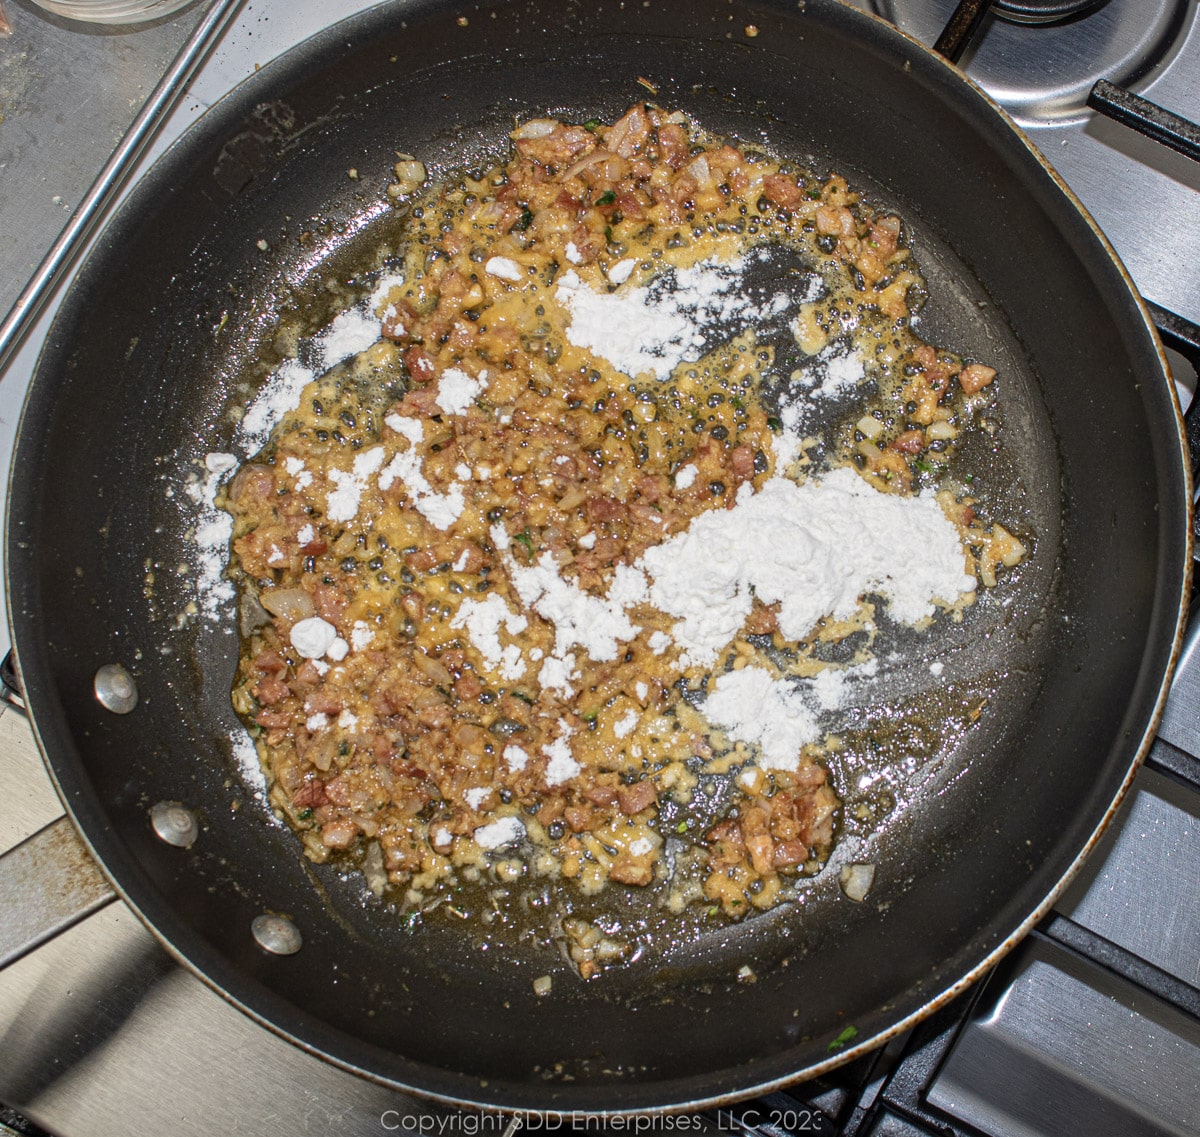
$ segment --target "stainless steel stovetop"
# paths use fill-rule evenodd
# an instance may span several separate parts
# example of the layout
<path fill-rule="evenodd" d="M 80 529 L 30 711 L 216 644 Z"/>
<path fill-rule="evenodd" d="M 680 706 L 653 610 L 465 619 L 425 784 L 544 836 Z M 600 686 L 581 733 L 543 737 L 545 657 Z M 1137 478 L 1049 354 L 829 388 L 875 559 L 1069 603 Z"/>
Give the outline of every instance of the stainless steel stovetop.
<path fill-rule="evenodd" d="M 993 1137 L 1200 1134 L 1200 649 L 1191 642 L 1157 744 L 1115 826 L 1051 917 L 991 978 L 907 1037 L 829 1080 L 701 1120 L 706 1132 L 913 1135 L 938 1132 Z M 422 1105 L 325 1065 L 256 1026 L 172 962 L 127 908 L 114 902 L 0 973 L 0 1132 L 126 1137 L 167 1131 L 185 1137 L 218 1133 L 347 1135 L 411 1132 L 494 1132 L 444 1110 Z M 1200 0 L 1093 0 L 1074 21 L 1045 28 L 991 20 L 962 66 L 1010 109 L 1100 222 L 1147 299 L 1198 324 L 1200 317 L 1200 167 L 1085 109 L 1087 92 L 1097 77 L 1119 82 L 1196 121 L 1200 113 Z M 98 32 L 45 17 L 24 0 L 3 0 L 15 31 L 0 47 L 0 310 L 10 305 L 146 95 L 199 18 L 203 5 L 143 31 Z M 144 166 L 221 94 L 275 55 L 319 29 L 371 5 L 357 0 L 256 0 L 243 8 L 158 134 Z M 61 813 L 25 722 L 12 710 L 0 715 L 0 851 L 11 847 Z M 46 313 L 0 379 L 0 464 L 7 468 L 19 407 L 50 318 Z M 932 43 L 954 7 L 954 0 L 853 0 Z M 1012 9 L 1037 7 L 1037 0 L 1006 0 Z M 565 1130 L 565 1121 L 544 1117 L 542 1128 Z M 1186 387 L 1195 384 L 1190 369 L 1177 358 Z"/>

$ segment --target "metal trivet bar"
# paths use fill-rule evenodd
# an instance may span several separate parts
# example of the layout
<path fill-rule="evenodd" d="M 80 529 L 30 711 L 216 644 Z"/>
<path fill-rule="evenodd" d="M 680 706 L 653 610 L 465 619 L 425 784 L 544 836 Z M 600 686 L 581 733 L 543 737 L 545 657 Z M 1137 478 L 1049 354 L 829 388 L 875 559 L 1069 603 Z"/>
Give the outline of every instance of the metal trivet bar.
<path fill-rule="evenodd" d="M 1200 164 L 1200 125 L 1102 78 L 1093 86 L 1087 102 L 1091 108 L 1143 136 L 1170 148 Z M 1165 343 L 1184 356 L 1200 376 L 1200 326 L 1148 300 L 1148 307 Z"/>
<path fill-rule="evenodd" d="M 1185 118 L 1106 80 L 1100 80 L 1094 86 L 1087 103 L 1093 109 L 1127 126 L 1141 134 L 1171 148 L 1195 161 L 1200 161 L 1200 127 Z"/>
<path fill-rule="evenodd" d="M 1136 132 L 1185 156 L 1193 161 L 1200 162 L 1200 126 L 1155 103 L 1106 80 L 1100 80 L 1093 87 L 1088 99 L 1091 108 Z M 1146 303 L 1165 344 L 1187 359 L 1200 381 L 1200 328 L 1197 324 L 1151 302 Z M 1191 454 L 1200 454 L 1200 389 L 1184 415 Z M 1196 531 L 1200 535 L 1200 520 Z"/>

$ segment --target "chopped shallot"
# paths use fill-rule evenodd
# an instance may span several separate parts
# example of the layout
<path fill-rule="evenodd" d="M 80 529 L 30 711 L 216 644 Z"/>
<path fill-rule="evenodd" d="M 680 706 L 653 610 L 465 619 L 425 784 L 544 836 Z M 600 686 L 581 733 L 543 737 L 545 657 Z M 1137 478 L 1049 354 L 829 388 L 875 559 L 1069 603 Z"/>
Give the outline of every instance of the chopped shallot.
<path fill-rule="evenodd" d="M 871 863 L 855 863 L 843 866 L 840 872 L 839 880 L 844 894 L 851 900 L 857 902 L 863 901 L 873 886 L 876 869 L 875 865 Z"/>

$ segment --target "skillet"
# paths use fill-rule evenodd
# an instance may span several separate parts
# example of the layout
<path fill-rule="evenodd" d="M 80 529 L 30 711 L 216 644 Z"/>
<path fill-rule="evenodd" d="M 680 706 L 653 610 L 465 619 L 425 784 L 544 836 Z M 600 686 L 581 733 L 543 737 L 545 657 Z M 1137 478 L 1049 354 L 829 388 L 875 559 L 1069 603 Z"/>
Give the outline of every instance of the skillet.
<path fill-rule="evenodd" d="M 52 775 L 87 844 L 121 893 L 175 956 L 266 1026 L 363 1075 L 459 1104 L 610 1112 L 707 1105 L 815 1074 L 908 1026 L 980 975 L 1051 905 L 1125 792 L 1158 718 L 1179 636 L 1190 565 L 1188 470 L 1176 404 L 1158 343 L 1128 279 L 1086 217 L 1017 131 L 957 72 L 893 29 L 839 3 L 568 4 L 520 0 L 487 7 L 424 2 L 383 5 L 321 35 L 256 75 L 179 142 L 122 208 L 72 288 L 44 351 L 21 424 L 10 494 L 8 553 L 10 616 L 27 704 Z M 378 205 L 395 150 L 417 154 L 435 173 L 492 155 L 518 115 L 613 118 L 645 93 L 640 77 L 708 127 L 840 173 L 908 221 L 931 292 L 923 334 L 997 364 L 1005 381 L 1001 429 L 1012 501 L 1037 541 L 1006 606 L 992 603 L 932 644 L 962 676 L 989 676 L 992 706 L 981 726 L 958 737 L 871 848 L 879 876 L 868 904 L 844 902 L 831 876 L 817 881 L 807 902 L 675 945 L 588 985 L 556 980 L 550 997 L 533 999 L 530 982 L 556 964 L 545 948 L 496 950 L 450 923 L 413 932 L 361 899 L 361 883 L 304 863 L 291 835 L 257 814 L 230 754 L 236 618 L 176 622 L 190 595 L 172 569 L 190 556 L 192 516 L 179 505 L 187 478 L 208 451 L 229 449 L 249 379 L 278 359 L 281 320 L 316 331 L 331 315 L 330 286 L 362 272 L 361 248 L 389 240 L 395 220 Z M 197 809 L 203 830 L 190 850 L 167 848 L 152 833 L 147 810 L 164 799 Z M 112 716 L 91 697 L 95 669 L 116 661 L 134 674 L 141 698 L 132 714 Z M 260 913 L 286 913 L 304 934 L 304 948 L 288 957 L 262 953 L 248 931 Z"/>

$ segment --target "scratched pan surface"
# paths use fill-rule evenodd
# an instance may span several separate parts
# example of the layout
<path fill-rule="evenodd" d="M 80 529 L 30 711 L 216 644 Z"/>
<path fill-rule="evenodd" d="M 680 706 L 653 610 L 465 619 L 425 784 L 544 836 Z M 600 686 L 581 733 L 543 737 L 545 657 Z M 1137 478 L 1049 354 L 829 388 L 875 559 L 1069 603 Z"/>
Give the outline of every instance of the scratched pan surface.
<path fill-rule="evenodd" d="M 387 4 L 322 35 L 252 78 L 179 143 L 122 210 L 74 287 L 45 350 L 22 424 L 11 491 L 8 567 L 13 635 L 38 736 L 68 808 L 118 888 L 174 954 L 256 1018 L 307 1048 L 372 1077 L 460 1103 L 598 1110 L 700 1105 L 814 1073 L 924 1015 L 991 963 L 1043 912 L 1123 793 L 1154 725 L 1177 642 L 1188 571 L 1188 476 L 1175 404 L 1154 339 L 1120 268 L 1022 138 L 953 70 L 887 27 L 833 1 L 629 5 L 522 0 L 492 5 Z M 967 459 L 1005 495 L 995 508 L 1035 536 L 1033 556 L 998 593 L 927 637 L 895 638 L 900 657 L 865 699 L 882 705 L 927 687 L 932 656 L 946 660 L 945 682 L 988 678 L 993 696 L 980 725 L 945 743 L 940 761 L 897 781 L 903 806 L 859 854 L 879 864 L 876 889 L 861 906 L 839 897 L 834 872 L 816 880 L 804 901 L 732 927 L 657 945 L 632 964 L 584 985 L 544 946 L 484 950 L 482 937 L 446 919 L 410 933 L 361 899 L 362 882 L 305 864 L 290 833 L 263 821 L 229 755 L 235 618 L 175 626 L 188 589 L 171 570 L 188 557 L 191 516 L 180 504 L 188 464 L 231 445 L 238 376 L 280 357 L 272 342 L 282 319 L 315 332 L 333 313 L 327 284 L 363 268 L 361 249 L 393 238 L 396 220 L 377 206 L 396 150 L 416 154 L 435 172 L 495 155 L 515 116 L 614 117 L 646 93 L 638 77 L 707 126 L 847 177 L 875 204 L 901 210 L 935 297 L 921 317 L 927 339 L 994 362 L 1002 374 L 1001 459 L 984 447 Z M 162 798 L 198 807 L 205 831 L 190 852 L 165 847 L 151 835 L 145 810 Z M 125 718 L 102 712 L 89 692 L 95 667 L 115 659 L 135 673 L 143 699 Z M 298 955 L 269 958 L 251 942 L 248 924 L 262 910 L 290 913 L 306 937 Z M 829 1042 L 852 1023 L 857 1044 L 831 1056 Z M 531 980 L 554 972 L 551 995 L 535 1000 Z M 735 981 L 748 963 L 758 982 Z"/>

